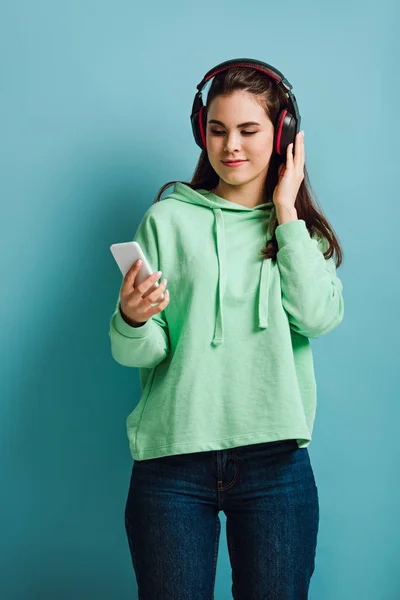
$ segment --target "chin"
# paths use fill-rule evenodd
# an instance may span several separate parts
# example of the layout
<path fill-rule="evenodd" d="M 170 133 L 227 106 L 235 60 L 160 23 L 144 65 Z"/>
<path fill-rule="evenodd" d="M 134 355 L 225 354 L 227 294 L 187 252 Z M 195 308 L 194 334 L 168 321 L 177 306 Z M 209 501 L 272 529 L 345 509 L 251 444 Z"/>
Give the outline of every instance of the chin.
<path fill-rule="evenodd" d="M 220 179 L 227 185 L 234 186 L 243 186 L 250 182 L 251 181 L 250 179 L 242 180 L 237 179 L 235 180 L 226 180 L 221 177 Z"/>

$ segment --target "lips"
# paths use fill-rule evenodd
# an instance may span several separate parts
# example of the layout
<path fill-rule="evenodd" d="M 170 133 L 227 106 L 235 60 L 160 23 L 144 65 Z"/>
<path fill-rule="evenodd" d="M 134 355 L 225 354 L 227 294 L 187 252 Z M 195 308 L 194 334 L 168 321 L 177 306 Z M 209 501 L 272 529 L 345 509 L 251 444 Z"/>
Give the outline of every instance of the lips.
<path fill-rule="evenodd" d="M 225 164 L 238 164 L 244 162 L 246 162 L 246 160 L 235 160 L 233 161 L 221 161 Z"/>

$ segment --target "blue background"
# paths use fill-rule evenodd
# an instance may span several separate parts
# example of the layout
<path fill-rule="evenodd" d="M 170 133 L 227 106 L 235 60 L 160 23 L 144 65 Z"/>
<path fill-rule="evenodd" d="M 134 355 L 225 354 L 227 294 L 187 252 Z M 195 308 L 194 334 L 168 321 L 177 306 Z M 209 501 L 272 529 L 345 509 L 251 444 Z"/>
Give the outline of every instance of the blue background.
<path fill-rule="evenodd" d="M 398 309 L 399 305 L 398 248 L 399 198 L 398 183 L 398 9 L 393 1 L 337 1 L 329 5 L 315 1 L 195 3 L 184 1 L 137 3 L 122 0 L 16 1 L 1 2 L 1 311 L 1 497 L 1 594 L 4 600 L 126 600 L 136 597 L 136 584 L 124 528 L 124 508 L 132 465 L 124 421 L 140 398 L 138 371 L 120 366 L 111 358 L 108 328 L 122 278 L 109 250 L 110 243 L 130 240 L 161 185 L 170 180 L 190 180 L 200 151 L 193 140 L 189 118 L 196 87 L 206 71 L 221 61 L 241 57 L 256 58 L 277 66 L 293 85 L 305 132 L 306 162 L 314 190 L 343 245 L 346 260 L 337 273 L 344 283 L 345 315 L 343 323 L 329 335 L 312 341 L 317 379 L 318 407 L 313 440 L 309 449 L 319 491 L 321 516 L 316 568 L 311 585 L 310 600 L 396 600 L 400 597 L 399 474 Z M 221 513 L 222 529 L 216 581 L 216 600 L 231 599 L 231 573 L 225 537 L 225 514 Z"/>

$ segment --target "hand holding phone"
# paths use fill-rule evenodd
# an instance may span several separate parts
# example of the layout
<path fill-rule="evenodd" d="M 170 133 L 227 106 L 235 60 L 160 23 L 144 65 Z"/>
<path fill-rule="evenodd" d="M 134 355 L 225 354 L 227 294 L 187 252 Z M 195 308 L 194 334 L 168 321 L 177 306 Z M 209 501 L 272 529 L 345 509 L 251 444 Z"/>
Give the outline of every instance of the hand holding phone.
<path fill-rule="evenodd" d="M 160 286 L 158 283 L 161 273 L 153 273 L 148 262 L 145 257 L 143 252 L 137 242 L 124 242 L 126 243 L 113 244 L 110 249 L 124 277 L 123 284 L 120 293 L 120 302 L 121 314 L 128 324 L 135 327 L 142 325 L 154 315 L 162 311 L 168 305 L 170 298 L 166 287 L 167 279 L 163 280 Z M 142 260 L 142 265 L 137 264 L 138 259 Z"/>

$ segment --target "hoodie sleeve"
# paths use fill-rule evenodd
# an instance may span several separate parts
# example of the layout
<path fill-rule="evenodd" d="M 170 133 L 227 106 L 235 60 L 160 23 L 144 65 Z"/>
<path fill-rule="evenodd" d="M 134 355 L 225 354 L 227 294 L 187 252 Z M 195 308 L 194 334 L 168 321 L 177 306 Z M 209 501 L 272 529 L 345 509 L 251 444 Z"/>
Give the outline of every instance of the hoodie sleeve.
<path fill-rule="evenodd" d="M 154 315 L 143 325 L 135 328 L 125 322 L 120 313 L 120 293 L 123 281 L 119 291 L 115 310 L 110 320 L 109 333 L 111 344 L 111 353 L 114 359 L 123 366 L 143 368 L 153 368 L 163 361 L 169 352 L 170 346 L 167 322 L 163 311 Z M 160 270 L 159 249 L 158 250 L 156 223 L 151 208 L 146 212 L 134 238 L 140 245 L 150 265 L 153 272 Z"/>
<path fill-rule="evenodd" d="M 330 332 L 344 319 L 344 303 L 342 294 L 343 284 L 336 274 L 336 268 L 333 258 L 325 259 L 323 253 L 326 249 L 327 240 L 322 239 L 318 240 L 311 237 L 303 219 L 299 219 L 279 225 L 276 229 L 276 237 L 278 245 L 277 260 L 281 278 L 282 300 L 283 306 L 288 315 L 290 326 L 295 332 L 310 338 L 316 338 Z"/>

